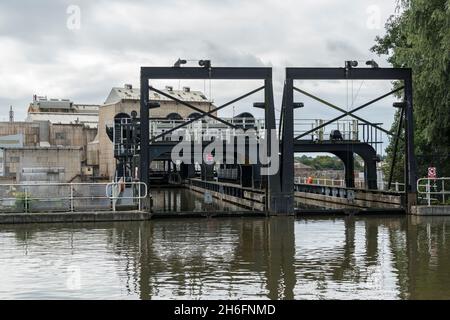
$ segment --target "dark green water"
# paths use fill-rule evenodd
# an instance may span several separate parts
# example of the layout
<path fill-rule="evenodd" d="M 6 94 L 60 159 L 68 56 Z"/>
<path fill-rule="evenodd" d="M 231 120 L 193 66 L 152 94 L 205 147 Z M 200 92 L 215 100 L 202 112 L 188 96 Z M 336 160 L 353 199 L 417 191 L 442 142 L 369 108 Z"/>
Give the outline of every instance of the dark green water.
<path fill-rule="evenodd" d="M 202 299 L 210 298 L 231 299 L 450 299 L 450 219 L 398 217 L 384 218 L 322 218 L 300 219 L 276 217 L 266 218 L 156 220 L 148 222 L 85 224 L 63 224 L 0 226 L 0 298 L 25 299 L 81 298 L 92 299 L 158 299 L 173 298 Z"/>

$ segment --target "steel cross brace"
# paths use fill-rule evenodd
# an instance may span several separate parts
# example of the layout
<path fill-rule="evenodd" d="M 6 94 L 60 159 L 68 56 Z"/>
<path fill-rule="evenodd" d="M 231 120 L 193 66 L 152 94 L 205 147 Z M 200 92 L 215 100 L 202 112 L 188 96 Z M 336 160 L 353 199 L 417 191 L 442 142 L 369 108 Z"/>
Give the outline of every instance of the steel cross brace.
<path fill-rule="evenodd" d="M 200 113 L 204 116 L 206 112 L 196 107 L 189 103 L 179 99 L 170 95 L 151 86 L 150 85 L 149 89 L 158 93 L 159 94 L 164 96 L 176 102 L 186 106 Z M 209 116 L 214 119 L 221 122 L 230 127 L 235 128 L 237 127 L 235 126 L 227 121 L 226 121 L 215 116 L 210 113 Z"/>
<path fill-rule="evenodd" d="M 334 122 L 348 115 L 373 127 L 389 135 L 393 136 L 393 133 L 381 127 L 376 124 L 366 120 L 358 116 L 353 114 L 353 113 L 362 109 L 380 100 L 401 90 L 405 87 L 400 87 L 375 99 L 368 102 L 358 107 L 353 109 L 354 110 L 347 111 L 329 102 L 313 95 L 305 91 L 295 87 L 293 87 L 294 90 L 303 94 L 315 100 L 333 108 L 343 113 L 343 114 L 320 125 L 300 135 L 295 138 L 297 140 L 313 132 Z"/>
<path fill-rule="evenodd" d="M 355 68 L 348 67 L 344 68 L 286 68 L 286 80 L 285 84 L 286 94 L 283 111 L 283 148 L 287 150 L 291 150 L 294 139 L 293 134 L 293 114 L 293 97 L 294 91 L 293 80 L 399 80 L 403 82 L 403 87 L 393 91 L 386 95 L 389 95 L 403 89 L 406 106 L 404 111 L 405 129 L 405 162 L 406 208 L 409 211 L 416 200 L 416 182 L 417 178 L 416 165 L 416 160 L 414 150 L 414 134 L 413 101 L 412 74 L 411 68 Z M 350 111 L 332 120 L 336 121 L 347 115 L 354 116 L 353 113 L 381 99 L 377 99 Z M 284 174 L 281 179 L 293 174 L 293 168 Z M 332 122 L 328 122 L 313 130 L 316 130 Z M 290 138 L 286 135 L 290 133 Z M 302 136 L 294 138 L 297 139 Z"/>
<path fill-rule="evenodd" d="M 201 111 L 201 115 L 195 119 L 191 119 L 183 123 L 152 138 L 149 142 L 153 142 L 162 137 L 163 137 L 172 132 L 186 126 L 207 116 L 211 116 L 213 118 L 218 118 L 210 115 L 228 106 L 249 96 L 264 89 L 264 85 L 258 88 L 238 97 L 238 98 L 232 100 L 212 110 L 205 112 L 199 109 Z M 236 128 L 236 126 L 219 118 L 218 119 L 225 123 L 229 126 Z M 189 105 L 186 102 L 181 101 L 179 102 L 185 105 Z M 152 89 L 157 92 L 160 90 Z M 179 99 L 173 99 L 176 101 Z"/>

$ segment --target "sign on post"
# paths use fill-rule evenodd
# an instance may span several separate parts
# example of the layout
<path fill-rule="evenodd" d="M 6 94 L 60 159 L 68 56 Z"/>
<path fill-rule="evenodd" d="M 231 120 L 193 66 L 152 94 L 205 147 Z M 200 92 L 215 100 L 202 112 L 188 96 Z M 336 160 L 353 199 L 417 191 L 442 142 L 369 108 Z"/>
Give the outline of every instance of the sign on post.
<path fill-rule="evenodd" d="M 204 161 L 205 159 L 205 163 L 209 165 L 215 164 L 214 163 L 214 159 L 213 155 L 209 153 L 209 154 L 206 155 Z"/>
<path fill-rule="evenodd" d="M 436 178 L 437 176 L 436 172 L 436 168 L 434 167 L 429 167 L 428 170 L 428 178 Z"/>

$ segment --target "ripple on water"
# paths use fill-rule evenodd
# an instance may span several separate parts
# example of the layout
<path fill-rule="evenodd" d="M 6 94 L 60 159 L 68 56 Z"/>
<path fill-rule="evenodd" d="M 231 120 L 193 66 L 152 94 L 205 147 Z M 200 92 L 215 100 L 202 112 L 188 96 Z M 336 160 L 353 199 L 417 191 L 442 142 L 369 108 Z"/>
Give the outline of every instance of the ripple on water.
<path fill-rule="evenodd" d="M 0 228 L 0 299 L 176 299 L 349 299 L 450 298 L 450 268 L 449 219 L 412 221 L 405 218 L 320 218 L 302 219 L 284 218 L 202 219 L 158 220 L 146 222 L 4 226 Z"/>

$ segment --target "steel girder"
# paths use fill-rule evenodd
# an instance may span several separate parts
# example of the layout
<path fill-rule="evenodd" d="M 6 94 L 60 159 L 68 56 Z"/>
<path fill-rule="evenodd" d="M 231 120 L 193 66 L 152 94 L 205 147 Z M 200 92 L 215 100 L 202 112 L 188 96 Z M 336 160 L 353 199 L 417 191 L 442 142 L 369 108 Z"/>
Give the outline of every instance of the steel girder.
<path fill-rule="evenodd" d="M 265 106 L 265 128 L 269 130 L 276 130 L 272 80 L 272 69 L 263 67 L 250 68 L 244 67 L 206 67 L 141 67 L 140 80 L 140 109 L 141 127 L 140 172 L 140 179 L 148 185 L 149 181 L 150 148 L 151 148 L 149 133 L 149 121 L 142 119 L 149 119 L 150 114 L 149 107 L 149 90 L 154 89 L 149 86 L 149 79 L 196 79 L 219 80 L 264 80 Z M 286 209 L 281 188 L 280 172 L 276 174 L 268 176 L 267 201 L 267 209 L 273 213 L 280 213 L 290 211 Z M 268 154 L 271 154 L 271 150 L 270 139 L 268 139 Z M 201 111 L 202 117 L 211 114 Z M 189 107 L 188 103 L 182 103 Z M 220 107 L 231 104 L 229 103 Z"/>
<path fill-rule="evenodd" d="M 289 167 L 283 167 L 281 178 L 283 182 L 283 191 L 293 190 L 293 179 L 288 178 L 294 175 L 294 167 L 290 165 L 293 161 L 294 137 L 293 117 L 294 103 L 293 99 L 295 87 L 294 86 L 294 80 L 399 80 L 403 82 L 404 98 L 406 104 L 405 109 L 405 161 L 405 194 L 407 198 L 407 206 L 408 212 L 416 199 L 416 182 L 417 178 L 416 165 L 416 160 L 414 151 L 413 104 L 412 81 L 412 73 L 410 68 L 355 68 L 348 67 L 344 68 L 286 68 L 286 77 L 283 95 L 282 114 L 282 151 L 283 162 L 289 162 Z M 354 116 L 353 113 L 369 105 L 383 97 L 400 90 L 396 89 L 388 94 L 380 97 L 340 116 L 333 120 L 336 120 L 347 115 Z M 376 127 L 376 123 L 371 125 Z"/>

